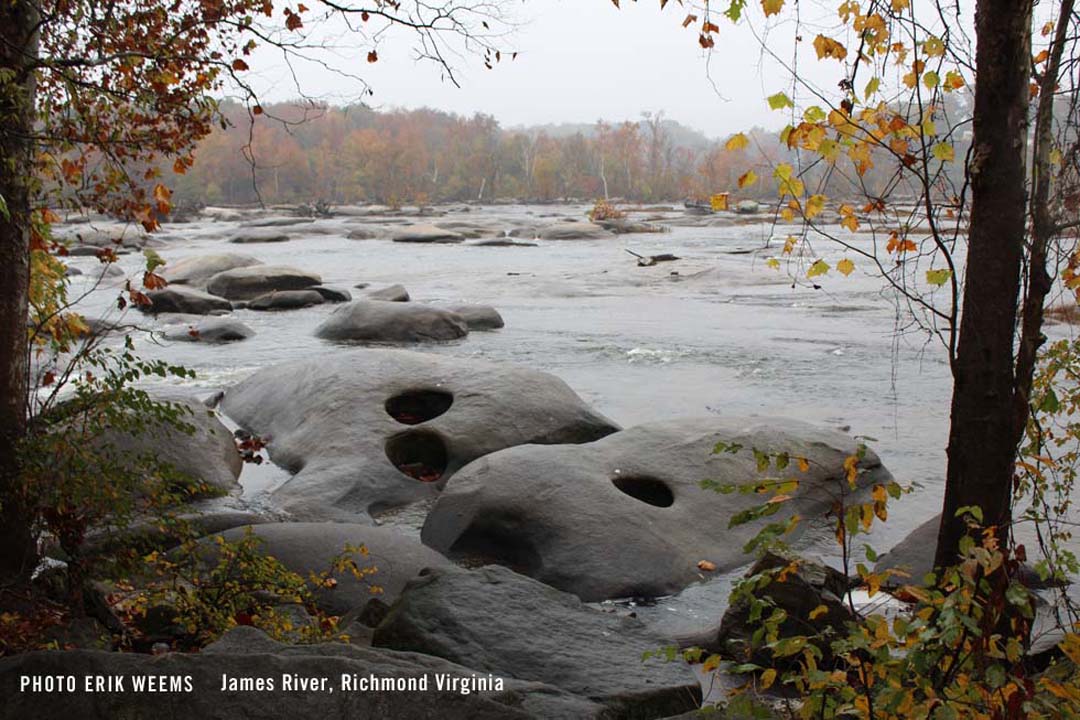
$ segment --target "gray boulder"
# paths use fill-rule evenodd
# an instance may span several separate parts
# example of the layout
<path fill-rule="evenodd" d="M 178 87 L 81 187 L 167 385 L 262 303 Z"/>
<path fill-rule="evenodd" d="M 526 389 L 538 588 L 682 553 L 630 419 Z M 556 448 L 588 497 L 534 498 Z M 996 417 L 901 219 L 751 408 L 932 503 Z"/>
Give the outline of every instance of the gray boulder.
<path fill-rule="evenodd" d="M 508 365 L 389 349 L 365 349 L 262 369 L 226 393 L 221 410 L 251 432 L 270 438 L 269 451 L 274 462 L 297 474 L 274 493 L 275 499 L 300 517 L 353 520 L 436 495 L 448 477 L 475 458 L 511 446 L 526 443 L 576 443 L 593 441 L 619 429 L 612 422 L 588 408 L 564 382 L 546 373 Z"/>
<path fill-rule="evenodd" d="M 348 290 L 319 285 L 317 286 L 311 286 L 308 290 L 316 292 L 322 296 L 326 302 L 330 302 L 334 303 L 341 302 L 349 302 L 352 298 L 351 294 Z"/>
<path fill-rule="evenodd" d="M 399 284 L 395 284 L 377 290 L 371 291 L 366 294 L 367 299 L 374 300 L 380 300 L 394 302 L 409 302 L 410 296 L 405 287 Z"/>
<path fill-rule="evenodd" d="M 277 230 L 262 228 L 254 228 L 240 231 L 232 235 L 229 239 L 229 243 L 238 244 L 275 243 L 290 241 L 290 234 Z"/>
<path fill-rule="evenodd" d="M 464 240 L 466 236 L 452 230 L 441 228 L 428 224 L 419 224 L 401 228 L 394 231 L 391 238 L 394 242 L 405 243 L 434 243 L 438 244 L 449 243 L 458 243 Z"/>
<path fill-rule="evenodd" d="M 170 328 L 164 333 L 166 340 L 184 342 L 199 342 L 217 344 L 239 341 L 252 337 L 256 334 L 249 326 L 237 320 L 226 318 L 207 318 L 195 323 L 190 323 Z"/>
<path fill-rule="evenodd" d="M 384 527 L 345 523 L 288 523 L 257 524 L 251 531 L 261 540 L 260 551 L 277 559 L 290 570 L 306 578 L 312 573 L 318 574 L 328 570 L 333 559 L 342 554 L 346 545 L 366 547 L 369 554 L 352 553 L 352 557 L 360 568 L 375 567 L 378 572 L 360 581 L 348 572 L 335 573 L 336 587 L 317 589 L 317 601 L 321 609 L 330 614 L 339 616 L 363 608 L 373 599 L 389 604 L 395 602 L 404 585 L 426 567 L 452 567 L 448 559 L 420 543 L 418 539 Z M 246 532 L 246 528 L 236 527 L 221 534 L 228 540 L 238 540 Z M 382 592 L 372 592 L 372 587 L 381 588 Z"/>
<path fill-rule="evenodd" d="M 465 304 L 444 307 L 448 311 L 455 313 L 464 319 L 470 331 L 477 330 L 489 330 L 502 328 L 505 324 L 502 317 L 495 308 L 487 305 L 480 305 Z"/>
<path fill-rule="evenodd" d="M 321 285 L 321 278 L 316 274 L 285 266 L 256 265 L 236 268 L 219 273 L 210 278 L 207 284 L 207 292 L 232 300 L 250 300 L 271 292 L 287 290 L 301 290 L 316 285 Z"/>
<path fill-rule="evenodd" d="M 549 240 L 584 240 L 609 239 L 614 237 L 614 233 L 592 222 L 584 222 L 574 221 L 572 222 L 556 222 L 541 228 L 538 232 L 537 236 L 542 239 Z"/>
<path fill-rule="evenodd" d="M 338 308 L 315 330 L 315 336 L 326 340 L 345 341 L 418 342 L 453 340 L 467 335 L 469 329 L 464 319 L 451 312 L 428 306 L 378 300 L 353 301 Z"/>
<path fill-rule="evenodd" d="M 325 303 L 323 294 L 314 290 L 285 290 L 283 291 L 275 291 L 256 297 L 248 303 L 247 308 L 252 310 L 271 311 L 298 309 Z"/>
<path fill-rule="evenodd" d="M 176 403 L 186 408 L 178 420 L 194 429 L 191 434 L 169 424 L 146 424 L 140 433 L 134 434 L 112 429 L 99 436 L 96 441 L 132 458 L 152 454 L 156 461 L 169 465 L 177 471 L 220 492 L 232 492 L 239 487 L 237 482 L 242 466 L 242 460 L 236 448 L 232 432 L 220 422 L 216 412 L 193 397 L 164 394 L 154 396 L 156 400 Z"/>
<path fill-rule="evenodd" d="M 575 597 L 519 575 L 506 568 L 491 566 L 472 571 L 457 569 L 429 569 L 407 584 L 400 598 L 374 633 L 374 646 L 434 655 L 483 671 L 553 685 L 606 706 L 613 717 L 661 718 L 698 707 L 702 698 L 699 684 L 692 670 L 681 662 L 642 661 L 642 653 L 662 647 L 664 640 L 645 631 L 639 621 L 586 607 Z"/>
<path fill-rule="evenodd" d="M 184 258 L 175 262 L 168 262 L 160 274 L 171 284 L 183 284 L 195 286 L 203 286 L 212 277 L 218 273 L 237 268 L 263 264 L 260 260 L 252 256 L 232 253 L 205 255 Z"/>
<path fill-rule="evenodd" d="M 231 312 L 232 304 L 227 300 L 213 295 L 180 286 L 149 291 L 145 294 L 151 301 L 151 305 L 137 305 L 138 309 L 151 314 L 168 313 L 181 313 L 199 315 L 204 315 Z"/>
<path fill-rule="evenodd" d="M 87 650 L 34 652 L 0 659 L 0 684 L 11 689 L 0 709 L 0 720 L 23 720 L 27 718 L 77 718 L 81 720 L 106 720 L 159 717 L 174 720 L 230 720 L 234 718 L 414 718 L 418 720 L 517 720 L 563 718 L 568 720 L 609 718 L 600 706 L 551 686 L 505 678 L 494 678 L 439 658 L 345 644 L 287 645 L 276 642 L 253 627 L 237 627 L 200 653 L 170 653 L 160 656 Z M 341 677 L 367 678 L 373 677 L 426 683 L 427 691 L 351 690 L 341 686 Z M 21 676 L 43 676 L 74 675 L 77 679 L 75 692 L 16 692 Z M 191 691 L 132 692 L 131 677 L 190 678 Z M 125 679 L 125 692 L 92 693 L 82 690 L 82 677 L 119 675 Z M 222 690 L 222 676 L 234 678 L 271 678 L 275 684 L 273 691 Z M 438 687 L 438 680 L 472 681 L 479 675 L 494 688 L 500 679 L 502 688 L 465 693 Z M 283 690 L 282 679 L 286 677 L 326 678 L 326 690 Z"/>
<path fill-rule="evenodd" d="M 708 560 L 722 573 L 753 560 L 742 548 L 767 522 L 778 522 L 797 512 L 804 520 L 784 539 L 791 545 L 830 509 L 834 498 L 846 484 L 843 461 L 856 451 L 856 442 L 848 436 L 785 419 L 722 420 L 713 417 L 653 423 L 631 428 L 588 445 L 556 447 L 522 446 L 485 456 L 455 474 L 429 514 L 422 532 L 424 543 L 453 558 L 505 564 L 550 585 L 590 600 L 635 596 L 655 597 L 671 594 L 704 577 L 697 563 Z M 778 475 L 800 481 L 789 500 L 773 516 L 729 529 L 729 521 L 739 512 L 761 504 L 768 496 L 735 492 L 724 494 L 700 487 L 703 480 L 739 485 Z M 794 459 L 785 471 L 758 472 L 753 450 L 807 458 L 810 470 L 801 473 Z M 862 486 L 891 478 L 874 453 L 868 452 L 858 466 L 866 471 L 859 477 Z M 743 447 L 737 453 L 712 453 L 719 442 Z"/>
<path fill-rule="evenodd" d="M 347 239 L 358 240 L 368 240 L 377 238 L 380 234 L 375 228 L 367 227 L 357 227 L 350 230 L 346 235 Z"/>

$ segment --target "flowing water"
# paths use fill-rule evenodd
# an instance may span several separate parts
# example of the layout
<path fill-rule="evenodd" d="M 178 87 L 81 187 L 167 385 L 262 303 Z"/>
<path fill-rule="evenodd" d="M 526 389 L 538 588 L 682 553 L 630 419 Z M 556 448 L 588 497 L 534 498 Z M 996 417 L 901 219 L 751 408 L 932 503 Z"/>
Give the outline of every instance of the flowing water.
<path fill-rule="evenodd" d="M 769 268 L 765 260 L 776 253 L 789 229 L 761 221 L 713 226 L 676 225 L 664 234 L 637 234 L 592 241 L 536 241 L 537 247 L 399 244 L 384 240 L 349 240 L 343 236 L 366 219 L 338 218 L 286 229 L 295 239 L 275 244 L 231 245 L 225 239 L 238 224 L 211 220 L 166 226 L 161 254 L 168 260 L 210 253 L 250 253 L 267 263 L 291 265 L 320 273 L 326 285 L 350 288 L 363 281 L 376 287 L 401 282 L 417 302 L 463 302 L 492 304 L 502 313 L 507 327 L 495 332 L 475 332 L 459 341 L 416 348 L 426 352 L 529 365 L 560 376 L 590 404 L 624 426 L 687 416 L 770 415 L 793 417 L 865 436 L 899 481 L 924 486 L 892 507 L 889 521 L 869 541 L 881 552 L 940 510 L 951 385 L 944 347 L 924 331 L 914 330 L 881 280 L 858 267 L 847 279 L 833 271 L 817 280 L 820 290 L 801 283 L 794 286 L 786 271 Z M 229 386 L 263 366 L 328 353 L 348 353 L 352 348 L 315 339 L 311 332 L 335 306 L 276 313 L 239 310 L 233 315 L 256 330 L 256 337 L 226 346 L 139 341 L 139 351 L 196 369 L 193 387 L 208 392 Z M 724 577 L 637 611 L 669 632 L 683 632 L 718 620 L 732 578 Z M 423 222 L 453 220 L 503 226 L 548 222 L 551 214 L 582 218 L 581 206 L 503 206 L 450 213 Z M 259 499 L 284 476 L 271 466 L 250 466 L 242 478 L 246 498 Z M 84 302 L 87 315 L 99 315 L 110 305 L 119 285 L 107 283 Z M 680 260 L 639 268 L 627 249 L 643 255 L 674 253 Z M 838 246 L 819 240 L 813 249 L 833 266 L 844 255 Z M 396 518 L 406 531 L 417 532 L 423 511 Z M 130 273 L 138 270 L 142 256 L 126 255 L 119 264 Z M 88 288 L 92 281 L 89 274 L 73 278 L 73 292 Z M 71 264 L 90 271 L 97 260 L 76 257 Z M 870 235 L 848 235 L 856 246 L 869 248 Z M 835 552 L 824 538 L 817 549 L 826 558 Z M 135 320 L 151 327 L 155 322 L 140 314 Z M 683 223 L 680 211 L 663 216 Z"/>

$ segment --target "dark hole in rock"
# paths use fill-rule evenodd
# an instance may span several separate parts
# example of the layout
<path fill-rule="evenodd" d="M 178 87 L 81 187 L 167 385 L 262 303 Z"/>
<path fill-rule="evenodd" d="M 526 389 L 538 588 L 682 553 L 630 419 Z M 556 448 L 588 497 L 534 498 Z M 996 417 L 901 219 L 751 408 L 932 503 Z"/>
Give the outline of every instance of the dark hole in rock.
<path fill-rule="evenodd" d="M 455 541 L 447 555 L 457 563 L 468 568 L 476 568 L 491 564 L 495 564 L 507 567 L 520 574 L 527 575 L 534 575 L 541 566 L 541 558 L 530 541 L 522 537 L 526 532 L 524 524 L 511 518 L 488 517 L 484 520 L 475 522 Z"/>
<path fill-rule="evenodd" d="M 409 425 L 415 425 L 435 418 L 445 413 L 451 406 L 454 400 L 453 395 L 447 392 L 435 390 L 412 390 L 399 394 L 387 400 L 385 404 L 385 411 L 398 422 Z"/>
<path fill-rule="evenodd" d="M 421 482 L 435 482 L 440 480 L 447 467 L 448 461 L 447 449 L 442 439 L 436 433 L 417 431 L 410 431 L 393 436 L 386 441 L 385 451 L 388 459 L 402 473 Z"/>
<path fill-rule="evenodd" d="M 642 502 L 659 507 L 670 507 L 674 502 L 674 497 L 669 487 L 663 481 L 650 477 L 649 476 L 618 476 L 612 479 L 613 484 L 622 492 Z"/>

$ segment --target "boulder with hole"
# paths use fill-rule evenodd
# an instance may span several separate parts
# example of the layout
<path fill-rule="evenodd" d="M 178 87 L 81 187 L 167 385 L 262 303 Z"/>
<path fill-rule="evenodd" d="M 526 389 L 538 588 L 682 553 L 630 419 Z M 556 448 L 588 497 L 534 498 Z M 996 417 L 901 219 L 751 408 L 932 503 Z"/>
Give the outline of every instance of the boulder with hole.
<path fill-rule="evenodd" d="M 753 561 L 742 548 L 767 522 L 783 522 L 795 512 L 804 519 L 784 540 L 796 545 L 807 527 L 824 516 L 847 483 L 843 461 L 859 452 L 856 440 L 842 434 L 783 419 L 722 419 L 705 417 L 640 425 L 587 445 L 554 447 L 522 446 L 485 456 L 462 469 L 452 478 L 427 517 L 422 534 L 424 542 L 446 555 L 467 562 L 497 562 L 589 601 L 632 596 L 654 597 L 672 594 L 711 574 L 697 565 L 704 560 L 721 573 Z M 774 515 L 731 528 L 729 522 L 740 513 L 765 502 L 770 495 L 740 492 L 734 487 L 758 481 L 768 484 L 774 478 L 797 480 Z M 875 453 L 867 450 L 859 465 L 859 487 L 891 480 Z M 789 454 L 788 466 L 759 471 L 754 453 Z M 724 487 L 727 493 L 701 487 L 705 479 Z M 713 453 L 720 442 L 738 451 Z M 806 458 L 805 472 L 795 458 Z"/>
<path fill-rule="evenodd" d="M 274 498 L 299 518 L 365 520 L 368 515 L 436 496 L 449 477 L 472 460 L 500 449 L 525 443 L 548 444 L 592 442 L 619 429 L 614 423 L 589 408 L 564 382 L 549 374 L 521 367 L 391 349 L 362 349 L 262 369 L 225 393 L 221 410 L 246 429 L 268 439 L 271 459 L 296 475 L 274 492 Z"/>

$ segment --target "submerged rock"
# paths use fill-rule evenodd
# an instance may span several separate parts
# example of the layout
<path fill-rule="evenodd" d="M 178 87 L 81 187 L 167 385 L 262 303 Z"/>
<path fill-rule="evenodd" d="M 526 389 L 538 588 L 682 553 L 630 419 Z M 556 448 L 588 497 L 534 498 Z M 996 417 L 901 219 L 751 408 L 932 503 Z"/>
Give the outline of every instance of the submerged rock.
<path fill-rule="evenodd" d="M 645 631 L 639 622 L 586 607 L 578 599 L 495 565 L 472 571 L 457 569 L 430 569 L 408 583 L 382 623 L 376 628 L 373 645 L 438 656 L 482 671 L 553 685 L 606 706 L 612 717 L 661 718 L 700 706 L 701 688 L 692 670 L 682 662 L 642 661 L 642 653 L 664 646 L 664 640 Z"/>
<path fill-rule="evenodd" d="M 846 484 L 843 460 L 856 452 L 857 442 L 848 436 L 783 419 L 722 420 L 709 417 L 644 424 L 587 445 L 555 447 L 524 446 L 493 453 L 467 466 L 453 477 L 429 514 L 422 533 L 423 541 L 448 556 L 501 563 L 588 601 L 631 596 L 655 597 L 671 594 L 704 577 L 697 564 L 707 560 L 723 573 L 753 560 L 742 548 L 767 522 L 777 522 L 796 512 L 804 519 L 785 540 L 794 545 L 802 532 L 830 509 L 834 498 Z M 799 480 L 789 499 L 773 517 L 731 528 L 729 521 L 739 512 L 761 504 L 768 496 L 735 492 L 724 494 L 701 487 L 703 479 L 736 486 L 778 474 L 758 472 L 753 450 L 807 458 L 810 469 L 801 473 L 794 462 L 781 475 Z M 860 485 L 887 481 L 891 477 L 873 452 L 867 452 L 861 463 Z M 743 447 L 736 453 L 712 453 L 719 442 Z"/>
<path fill-rule="evenodd" d="M 527 368 L 389 349 L 363 349 L 265 368 L 226 392 L 221 408 L 247 430 L 270 439 L 269 450 L 274 462 L 297 474 L 273 493 L 276 500 L 296 514 L 309 518 L 350 520 L 437 495 L 447 478 L 475 458 L 514 445 L 590 442 L 618 430 L 617 425 L 587 407 L 567 385 L 554 376 Z"/>
<path fill-rule="evenodd" d="M 165 332 L 165 338 L 172 341 L 189 342 L 200 342 L 218 344 L 239 341 L 252 337 L 256 334 L 249 326 L 237 320 L 226 318 L 208 318 L 193 324 L 189 323 L 182 326 L 173 327 Z"/>
<path fill-rule="evenodd" d="M 315 331 L 315 336 L 326 340 L 347 341 L 419 342 L 451 340 L 466 336 L 469 329 L 464 319 L 451 312 L 428 306 L 378 300 L 363 300 L 349 303 L 335 310 Z"/>
<path fill-rule="evenodd" d="M 254 228 L 239 231 L 230 237 L 229 242 L 235 244 L 278 243 L 290 240 L 290 235 L 284 232 L 270 229 L 264 229 Z"/>
<path fill-rule="evenodd" d="M 151 305 L 137 305 L 138 309 L 144 312 L 155 314 L 164 313 L 181 313 L 199 315 L 205 315 L 217 313 L 226 313 L 232 310 L 232 304 L 226 299 L 199 291 L 180 286 L 148 291 L 145 295 L 150 299 Z"/>
<path fill-rule="evenodd" d="M 434 225 L 412 225 L 394 231 L 392 235 L 392 241 L 402 243 L 458 243 L 464 240 L 465 236 L 455 231 L 438 227 Z"/>
<path fill-rule="evenodd" d="M 541 228 L 538 232 L 538 237 L 547 240 L 582 240 L 609 239 L 614 237 L 614 233 L 599 225 L 589 222 L 575 222 L 556 222 Z"/>
<path fill-rule="evenodd" d="M 465 304 L 443 307 L 445 309 L 462 317 L 465 321 L 470 331 L 475 330 L 490 330 L 505 327 L 503 319 L 496 309 L 487 305 L 480 305 Z"/>
<path fill-rule="evenodd" d="M 248 303 L 247 308 L 252 310 L 273 311 L 296 309 L 322 304 L 326 301 L 323 294 L 314 290 L 286 290 L 282 291 L 275 291 L 256 297 Z"/>
<path fill-rule="evenodd" d="M 395 284 L 377 290 L 371 291 L 366 294 L 367 299 L 374 300 L 380 300 L 394 302 L 409 302 L 410 296 L 405 287 L 399 284 Z"/>

